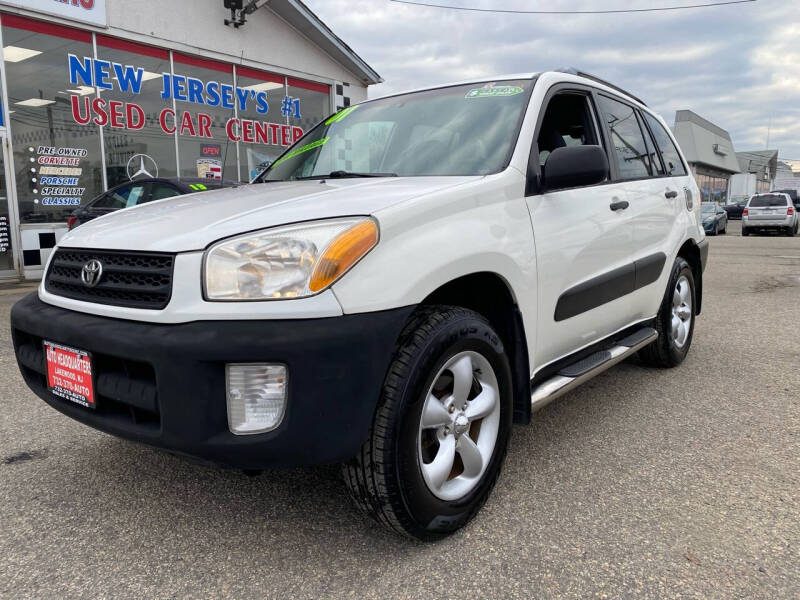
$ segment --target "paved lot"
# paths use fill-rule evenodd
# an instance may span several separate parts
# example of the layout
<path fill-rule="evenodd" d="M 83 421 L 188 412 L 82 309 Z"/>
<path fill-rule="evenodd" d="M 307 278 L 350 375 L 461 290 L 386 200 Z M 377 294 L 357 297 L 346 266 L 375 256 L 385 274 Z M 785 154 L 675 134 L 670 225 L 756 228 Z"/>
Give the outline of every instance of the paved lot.
<path fill-rule="evenodd" d="M 0 330 L 0 371 L 3 383 L 0 422 L 0 598 L 126 597 L 435 598 L 633 597 L 638 598 L 797 598 L 800 594 L 800 374 L 800 238 L 740 237 L 737 221 L 727 236 L 712 238 L 703 315 L 698 321 L 692 353 L 684 366 L 670 372 L 649 370 L 630 360 L 540 412 L 532 426 L 515 428 L 506 468 L 488 505 L 470 527 L 442 543 L 424 546 L 391 536 L 353 511 L 335 467 L 272 472 L 256 478 L 200 466 L 89 430 L 48 408 L 25 388 L 14 363 L 7 327 Z M 20 294 L 0 294 L 0 320 Z"/>

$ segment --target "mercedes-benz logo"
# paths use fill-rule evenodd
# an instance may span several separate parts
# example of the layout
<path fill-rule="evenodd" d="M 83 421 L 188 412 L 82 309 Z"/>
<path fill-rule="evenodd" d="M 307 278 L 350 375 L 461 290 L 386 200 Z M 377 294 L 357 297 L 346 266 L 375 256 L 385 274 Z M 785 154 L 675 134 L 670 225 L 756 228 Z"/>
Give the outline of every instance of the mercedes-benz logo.
<path fill-rule="evenodd" d="M 130 180 L 133 180 L 140 177 L 148 177 L 153 178 L 158 177 L 158 168 L 157 164 L 153 158 L 144 154 L 134 154 L 129 160 L 126 167 L 128 176 Z"/>
<path fill-rule="evenodd" d="M 81 279 L 84 285 L 88 287 L 94 287 L 99 284 L 103 274 L 103 265 L 98 259 L 92 259 L 83 266 L 81 273 Z"/>

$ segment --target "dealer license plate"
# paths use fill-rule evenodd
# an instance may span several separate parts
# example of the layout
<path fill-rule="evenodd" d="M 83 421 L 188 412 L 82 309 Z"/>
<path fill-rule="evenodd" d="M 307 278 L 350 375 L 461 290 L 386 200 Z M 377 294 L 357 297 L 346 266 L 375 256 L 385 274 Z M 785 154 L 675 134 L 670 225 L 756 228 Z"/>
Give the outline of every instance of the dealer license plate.
<path fill-rule="evenodd" d="M 88 352 L 45 341 L 44 346 L 47 366 L 48 389 L 56 396 L 94 410 L 96 405 L 93 386 L 93 374 L 91 357 Z"/>

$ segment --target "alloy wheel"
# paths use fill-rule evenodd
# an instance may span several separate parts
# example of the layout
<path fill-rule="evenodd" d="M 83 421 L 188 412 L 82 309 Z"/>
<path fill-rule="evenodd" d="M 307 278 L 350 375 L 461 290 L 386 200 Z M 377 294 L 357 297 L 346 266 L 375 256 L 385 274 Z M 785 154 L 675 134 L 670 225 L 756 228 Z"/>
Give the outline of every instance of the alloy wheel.
<path fill-rule="evenodd" d="M 693 315 L 692 306 L 692 296 L 690 284 L 685 274 L 679 278 L 677 282 L 673 293 L 672 308 L 671 331 L 672 338 L 674 343 L 677 348 L 682 348 L 686 343 L 689 337 L 691 329 Z"/>
<path fill-rule="evenodd" d="M 465 351 L 451 357 L 439 371 L 425 397 L 417 440 L 419 465 L 426 484 L 431 493 L 439 499 L 450 501 L 462 498 L 477 486 L 493 455 L 498 435 L 500 416 L 500 392 L 496 375 L 489 361 L 476 351 Z"/>

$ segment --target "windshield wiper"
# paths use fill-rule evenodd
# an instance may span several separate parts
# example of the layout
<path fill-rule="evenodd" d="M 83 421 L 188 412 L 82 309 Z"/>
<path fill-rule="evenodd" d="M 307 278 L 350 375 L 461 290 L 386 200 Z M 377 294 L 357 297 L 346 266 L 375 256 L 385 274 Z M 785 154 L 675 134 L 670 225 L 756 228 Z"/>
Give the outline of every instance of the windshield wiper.
<path fill-rule="evenodd" d="M 329 179 L 346 178 L 369 178 L 392 177 L 398 177 L 397 173 L 371 173 L 353 172 L 341 170 L 337 170 L 325 175 L 318 175 L 303 177 L 298 177 L 297 180 Z"/>

